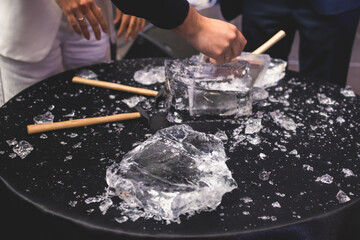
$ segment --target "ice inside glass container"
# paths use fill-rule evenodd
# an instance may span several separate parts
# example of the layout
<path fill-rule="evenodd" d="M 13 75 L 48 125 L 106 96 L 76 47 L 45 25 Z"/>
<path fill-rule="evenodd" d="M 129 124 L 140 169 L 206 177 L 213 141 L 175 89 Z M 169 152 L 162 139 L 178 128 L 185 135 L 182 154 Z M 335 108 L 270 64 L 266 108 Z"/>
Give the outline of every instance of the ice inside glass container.
<path fill-rule="evenodd" d="M 214 115 L 223 116 L 229 116 L 233 115 L 238 116 L 250 115 L 252 112 L 251 90 L 254 83 L 249 70 L 251 65 L 245 61 L 240 61 L 228 63 L 221 65 L 215 65 L 211 63 L 201 62 L 196 58 L 189 59 L 165 60 L 165 72 L 166 80 L 165 87 L 166 99 L 166 104 L 168 111 L 172 106 L 175 110 L 188 111 L 190 116 Z"/>

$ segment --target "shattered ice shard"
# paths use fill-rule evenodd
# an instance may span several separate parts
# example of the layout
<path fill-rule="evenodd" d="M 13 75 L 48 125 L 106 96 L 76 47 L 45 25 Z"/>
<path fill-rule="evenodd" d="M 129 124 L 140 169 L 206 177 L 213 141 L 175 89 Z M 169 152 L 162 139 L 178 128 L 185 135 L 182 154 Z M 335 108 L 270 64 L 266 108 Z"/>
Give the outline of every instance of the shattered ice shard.
<path fill-rule="evenodd" d="M 13 150 L 17 155 L 23 159 L 30 153 L 33 149 L 32 145 L 26 141 L 20 141 L 13 149 Z"/>
<path fill-rule="evenodd" d="M 245 124 L 246 126 L 245 130 L 245 134 L 251 134 L 259 132 L 262 128 L 261 119 L 257 119 L 249 118 Z"/>
<path fill-rule="evenodd" d="M 318 99 L 320 104 L 330 105 L 334 105 L 336 102 L 336 101 L 328 97 L 325 94 L 319 93 L 318 92 L 317 97 Z"/>
<path fill-rule="evenodd" d="M 135 72 L 134 77 L 134 79 L 135 81 L 144 85 L 151 85 L 157 83 L 161 83 L 165 82 L 165 67 L 163 66 L 159 67 L 156 67 L 146 68 Z"/>
<path fill-rule="evenodd" d="M 269 179 L 271 172 L 265 171 L 267 170 L 262 170 L 259 174 L 259 178 L 264 181 L 270 180 Z"/>
<path fill-rule="evenodd" d="M 345 203 L 351 200 L 350 197 L 349 197 L 341 190 L 339 190 L 339 191 L 336 196 L 336 197 L 340 204 L 341 203 Z"/>
<path fill-rule="evenodd" d="M 127 211 L 120 213 L 132 219 L 145 216 L 151 217 L 156 220 L 164 220 L 168 223 L 173 222 L 180 222 L 180 215 L 187 214 L 191 217 L 196 212 L 214 210 L 221 202 L 222 196 L 236 188 L 237 184 L 231 175 L 230 171 L 225 163 L 227 159 L 222 141 L 216 136 L 195 131 L 187 125 L 182 124 L 162 129 L 132 150 L 126 154 L 120 163 L 115 163 L 107 169 L 106 180 L 110 188 L 115 190 L 128 206 L 132 210 L 131 215 L 127 215 Z"/>
<path fill-rule="evenodd" d="M 76 76 L 88 79 L 96 79 L 98 77 L 96 73 L 91 70 L 87 69 L 81 69 L 80 71 L 76 73 Z"/>
<path fill-rule="evenodd" d="M 320 182 L 328 184 L 331 184 L 333 181 L 333 177 L 327 174 L 324 175 L 320 177 L 316 177 L 318 178 L 314 181 L 319 182 Z"/>
<path fill-rule="evenodd" d="M 49 111 L 44 114 L 35 116 L 33 119 L 34 123 L 37 124 L 49 123 L 53 123 L 54 117 L 54 115 L 50 112 Z"/>
<path fill-rule="evenodd" d="M 276 124 L 286 129 L 287 130 L 296 132 L 297 124 L 289 117 L 288 117 L 283 113 L 278 110 L 277 111 L 271 112 L 270 113 L 271 117 L 272 117 Z"/>
<path fill-rule="evenodd" d="M 340 90 L 340 92 L 343 96 L 348 97 L 355 97 L 356 95 L 350 86 L 346 86 L 346 87 Z"/>
<path fill-rule="evenodd" d="M 126 104 L 127 104 L 129 108 L 133 108 L 139 103 L 146 100 L 147 99 L 143 96 L 135 96 L 130 98 L 122 100 L 121 101 Z"/>

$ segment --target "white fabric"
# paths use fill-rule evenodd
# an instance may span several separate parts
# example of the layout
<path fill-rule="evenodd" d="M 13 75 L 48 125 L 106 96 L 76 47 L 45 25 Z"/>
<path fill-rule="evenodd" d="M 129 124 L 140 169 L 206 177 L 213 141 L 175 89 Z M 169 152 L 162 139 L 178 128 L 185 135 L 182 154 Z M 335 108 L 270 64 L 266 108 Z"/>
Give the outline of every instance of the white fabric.
<path fill-rule="evenodd" d="M 47 56 L 52 46 L 60 25 L 62 16 L 63 15 L 61 10 L 54 0 L 0 0 L 0 55 L 16 60 L 31 62 L 37 62 L 43 60 L 45 56 Z M 110 0 L 97 0 L 96 2 L 101 9 L 109 26 L 112 26 L 113 15 L 112 12 L 112 5 Z M 115 29 L 110 27 L 109 32 L 113 43 L 115 39 Z"/>
<path fill-rule="evenodd" d="M 110 60 L 110 54 L 109 37 L 103 33 L 100 41 L 96 40 L 91 28 L 88 28 L 92 38 L 88 40 L 73 32 L 65 17 L 62 18 L 59 30 L 47 55 L 40 62 L 31 62 L 15 60 L 4 56 L 0 56 L 0 80 L 2 84 L 4 97 L 3 101 L 7 101 L 15 95 L 24 89 L 48 77 L 69 69 L 75 68 L 100 62 L 107 60 Z M 0 106 L 2 106 L 0 98 Z"/>

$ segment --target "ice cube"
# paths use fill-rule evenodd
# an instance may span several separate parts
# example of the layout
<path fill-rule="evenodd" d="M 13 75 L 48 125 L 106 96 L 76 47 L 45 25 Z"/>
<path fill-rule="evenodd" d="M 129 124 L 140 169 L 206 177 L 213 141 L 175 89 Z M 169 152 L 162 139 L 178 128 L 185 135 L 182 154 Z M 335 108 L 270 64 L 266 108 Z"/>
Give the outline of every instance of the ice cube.
<path fill-rule="evenodd" d="M 195 131 L 187 125 L 177 125 L 160 130 L 155 134 L 126 154 L 120 163 L 115 163 L 107 169 L 106 180 L 110 188 L 118 191 L 126 206 L 132 210 L 131 216 L 126 210 L 122 215 L 135 219 L 146 216 L 159 220 L 165 220 L 169 222 L 179 222 L 180 215 L 187 214 L 191 215 L 204 210 L 213 210 L 219 205 L 224 194 L 233 190 L 237 185 L 225 163 L 227 159 L 222 141 L 213 135 Z"/>
<path fill-rule="evenodd" d="M 14 148 L 13 146 L 13 151 L 20 157 L 23 159 L 30 154 L 30 153 L 33 149 L 32 145 L 26 141 L 20 141 Z"/>

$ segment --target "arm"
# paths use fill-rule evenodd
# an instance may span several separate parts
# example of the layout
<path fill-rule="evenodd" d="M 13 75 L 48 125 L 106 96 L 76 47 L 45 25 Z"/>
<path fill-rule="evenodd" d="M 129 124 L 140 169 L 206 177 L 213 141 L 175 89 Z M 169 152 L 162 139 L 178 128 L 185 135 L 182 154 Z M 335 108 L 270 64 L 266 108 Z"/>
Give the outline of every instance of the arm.
<path fill-rule="evenodd" d="M 112 0 L 113 3 L 125 13 L 145 18 L 160 28 L 171 29 L 178 34 L 183 37 L 195 48 L 206 55 L 210 57 L 212 62 L 217 64 L 221 64 L 225 62 L 230 62 L 233 57 L 239 56 L 246 44 L 245 38 L 235 26 L 229 23 L 219 20 L 208 18 L 201 15 L 192 7 L 188 3 L 186 0 L 127 0 Z"/>

